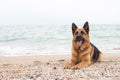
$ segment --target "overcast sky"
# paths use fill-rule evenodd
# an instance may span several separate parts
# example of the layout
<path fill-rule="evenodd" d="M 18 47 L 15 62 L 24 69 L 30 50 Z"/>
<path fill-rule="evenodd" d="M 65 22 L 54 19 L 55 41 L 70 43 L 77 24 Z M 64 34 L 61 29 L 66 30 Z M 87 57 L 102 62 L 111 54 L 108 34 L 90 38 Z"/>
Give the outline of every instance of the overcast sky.
<path fill-rule="evenodd" d="M 70 24 L 73 22 L 81 24 L 85 22 L 85 21 L 89 21 L 89 23 L 94 24 L 120 24 L 120 0 L 0 0 L 0 24 Z"/>

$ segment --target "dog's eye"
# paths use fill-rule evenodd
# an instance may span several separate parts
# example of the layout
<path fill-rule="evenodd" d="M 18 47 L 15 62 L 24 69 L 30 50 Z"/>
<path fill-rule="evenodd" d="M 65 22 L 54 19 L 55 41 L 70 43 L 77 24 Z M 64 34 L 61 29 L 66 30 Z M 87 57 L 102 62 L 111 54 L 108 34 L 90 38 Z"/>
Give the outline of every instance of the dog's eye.
<path fill-rule="evenodd" d="M 85 34 L 82 30 L 81 33 L 81 34 Z"/>
<path fill-rule="evenodd" d="M 76 36 L 78 34 L 78 30 L 75 34 Z"/>
<path fill-rule="evenodd" d="M 76 36 L 78 34 L 78 30 L 75 34 Z"/>

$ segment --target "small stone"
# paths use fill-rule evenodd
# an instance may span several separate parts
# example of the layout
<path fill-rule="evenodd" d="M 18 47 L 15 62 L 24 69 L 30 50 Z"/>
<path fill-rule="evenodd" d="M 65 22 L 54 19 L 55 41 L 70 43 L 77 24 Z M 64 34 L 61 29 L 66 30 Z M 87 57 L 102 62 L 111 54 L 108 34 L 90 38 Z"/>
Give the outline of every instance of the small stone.
<path fill-rule="evenodd" d="M 63 59 L 57 61 L 61 62 L 66 61 Z"/>
<path fill-rule="evenodd" d="M 57 67 L 53 67 L 53 69 L 57 69 Z"/>
<path fill-rule="evenodd" d="M 103 71 L 101 74 L 104 75 Z"/>
<path fill-rule="evenodd" d="M 58 78 L 55 78 L 55 80 L 58 80 Z"/>
<path fill-rule="evenodd" d="M 43 74 L 39 74 L 37 75 L 35 76 L 38 77 L 39 77 Z"/>
<path fill-rule="evenodd" d="M 30 79 L 33 79 L 35 77 L 31 76 Z"/>
<path fill-rule="evenodd" d="M 48 61 L 47 65 L 51 64 L 49 63 Z"/>

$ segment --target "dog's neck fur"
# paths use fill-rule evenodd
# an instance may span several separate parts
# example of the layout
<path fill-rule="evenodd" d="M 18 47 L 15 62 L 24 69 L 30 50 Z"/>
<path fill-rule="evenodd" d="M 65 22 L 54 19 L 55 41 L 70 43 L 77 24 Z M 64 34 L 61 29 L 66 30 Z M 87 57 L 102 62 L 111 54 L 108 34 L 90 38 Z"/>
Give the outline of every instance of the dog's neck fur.
<path fill-rule="evenodd" d="M 77 43 L 75 42 L 71 43 L 74 44 L 72 46 L 73 50 L 77 52 L 79 54 L 81 54 L 90 52 L 92 51 L 88 51 L 89 49 L 90 48 L 91 48 L 90 42 L 86 43 L 83 43 L 83 45 L 79 47 L 75 45 Z"/>

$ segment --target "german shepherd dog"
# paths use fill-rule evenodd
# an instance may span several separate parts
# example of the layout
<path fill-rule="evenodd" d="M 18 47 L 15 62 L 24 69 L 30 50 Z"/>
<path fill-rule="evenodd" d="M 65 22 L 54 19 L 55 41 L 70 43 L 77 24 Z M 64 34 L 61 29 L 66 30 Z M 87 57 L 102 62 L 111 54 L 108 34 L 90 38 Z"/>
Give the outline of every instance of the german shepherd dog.
<path fill-rule="evenodd" d="M 72 51 L 71 51 L 72 53 L 70 62 L 63 68 L 65 69 L 77 69 L 85 67 L 87 67 L 93 63 L 97 61 L 101 61 L 103 56 L 103 54 L 96 48 L 98 47 L 96 47 L 90 42 L 89 31 L 89 26 L 88 22 L 84 22 L 86 23 L 83 25 L 83 28 L 79 29 L 74 22 L 73 24 L 72 22 L 72 32 L 73 36 L 72 43 Z"/>

